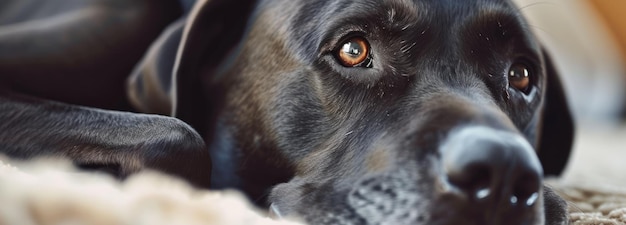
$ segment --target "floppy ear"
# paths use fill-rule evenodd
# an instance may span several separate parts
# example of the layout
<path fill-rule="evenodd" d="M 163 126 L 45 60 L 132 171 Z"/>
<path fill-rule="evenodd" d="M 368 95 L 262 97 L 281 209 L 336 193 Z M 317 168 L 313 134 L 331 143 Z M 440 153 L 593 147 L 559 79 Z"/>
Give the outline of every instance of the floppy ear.
<path fill-rule="evenodd" d="M 206 82 L 216 75 L 221 67 L 227 62 L 227 58 L 236 50 L 245 33 L 249 19 L 256 4 L 255 0 L 199 0 L 189 14 L 178 51 L 172 79 L 173 89 L 171 96 L 173 100 L 173 108 L 172 115 L 188 123 L 202 135 L 206 135 L 209 128 L 214 121 L 216 115 L 214 107 L 219 107 L 223 94 L 222 88 L 209 86 Z"/>
<path fill-rule="evenodd" d="M 574 127 L 573 120 L 570 112 L 562 85 L 558 75 L 550 57 L 544 50 L 543 54 L 546 67 L 547 77 L 547 88 L 545 97 L 539 141 L 538 155 L 544 170 L 544 174 L 549 175 L 560 175 L 567 163 L 573 143 Z"/>
<path fill-rule="evenodd" d="M 172 85 L 172 72 L 184 26 L 185 19 L 181 19 L 169 25 L 168 27 L 152 45 L 144 57 L 136 67 L 127 80 L 126 87 L 128 98 L 133 107 L 141 112 L 154 114 L 169 115 L 172 111 L 172 101 L 171 97 Z"/>

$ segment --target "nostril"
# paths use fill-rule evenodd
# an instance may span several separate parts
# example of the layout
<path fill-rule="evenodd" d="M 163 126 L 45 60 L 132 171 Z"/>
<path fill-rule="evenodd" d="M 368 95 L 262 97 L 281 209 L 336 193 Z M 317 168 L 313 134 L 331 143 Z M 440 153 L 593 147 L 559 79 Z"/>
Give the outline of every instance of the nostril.
<path fill-rule="evenodd" d="M 475 165 L 467 166 L 464 170 L 453 172 L 448 170 L 448 181 L 457 188 L 462 189 L 465 193 L 469 193 L 476 200 L 481 200 L 487 198 L 491 194 L 492 174 L 491 168 L 486 165 Z"/>
<path fill-rule="evenodd" d="M 538 199 L 541 186 L 540 176 L 536 174 L 526 174 L 519 177 L 515 182 L 513 186 L 513 190 L 511 199 L 511 204 L 529 207 L 534 205 Z"/>
<path fill-rule="evenodd" d="M 534 193 L 527 197 L 525 202 L 525 206 L 530 207 L 534 205 L 537 201 L 539 197 L 539 193 L 538 192 L 534 192 Z"/>

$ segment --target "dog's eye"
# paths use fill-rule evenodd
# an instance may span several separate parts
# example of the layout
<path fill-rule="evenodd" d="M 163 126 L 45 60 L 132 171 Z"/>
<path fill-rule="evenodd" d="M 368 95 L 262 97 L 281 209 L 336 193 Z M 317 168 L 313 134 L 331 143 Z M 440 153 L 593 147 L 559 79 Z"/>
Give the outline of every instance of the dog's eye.
<path fill-rule="evenodd" d="M 371 68 L 371 60 L 369 57 L 370 51 L 370 47 L 367 41 L 363 38 L 359 37 L 355 37 L 343 43 L 343 44 L 339 50 L 338 48 L 337 57 L 342 65 L 348 67 L 352 67 L 361 66 Z"/>
<path fill-rule="evenodd" d="M 520 63 L 515 63 L 517 64 L 512 65 L 510 69 L 509 70 L 508 76 L 510 86 L 511 86 L 527 94 L 530 89 L 530 85 L 531 73 L 529 68 L 525 65 Z"/>

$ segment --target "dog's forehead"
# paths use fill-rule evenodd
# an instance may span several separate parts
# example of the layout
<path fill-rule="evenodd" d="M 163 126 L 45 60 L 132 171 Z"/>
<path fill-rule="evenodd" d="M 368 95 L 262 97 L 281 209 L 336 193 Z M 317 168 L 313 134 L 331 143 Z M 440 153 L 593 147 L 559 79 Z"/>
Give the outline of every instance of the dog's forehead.
<path fill-rule="evenodd" d="M 379 30 L 388 29 L 402 30 L 404 34 L 388 32 L 384 34 L 390 36 L 411 34 L 416 36 L 426 28 L 437 33 L 437 37 L 441 39 L 459 34 L 459 30 L 468 24 L 468 21 L 474 21 L 481 20 L 485 26 L 507 25 L 514 30 L 530 30 L 518 9 L 510 0 L 477 0 L 473 1 L 463 0 L 321 0 L 319 1 L 295 1 L 284 4 L 279 3 L 274 5 L 279 7 L 289 7 L 284 10 L 278 10 L 290 15 L 288 25 L 290 38 L 302 49 L 312 50 L 319 48 L 328 33 L 348 24 L 375 27 Z M 514 32 L 526 36 L 522 37 L 532 41 L 527 32 Z M 528 43 L 534 47 L 538 47 L 536 43 Z"/>
<path fill-rule="evenodd" d="M 292 12 L 300 15 L 296 18 L 302 20 L 306 19 L 313 20 L 317 17 L 318 18 L 336 17 L 342 14 L 379 14 L 383 13 L 389 16 L 405 16 L 409 19 L 425 19 L 425 17 L 420 18 L 414 16 L 421 16 L 441 14 L 451 15 L 454 14 L 454 17 L 446 17 L 458 19 L 472 15 L 476 15 L 478 11 L 487 9 L 492 10 L 503 10 L 507 11 L 511 10 L 518 11 L 515 6 L 510 0 L 321 0 L 317 1 L 299 1 L 300 10 Z M 447 19 L 443 17 L 439 19 Z"/>

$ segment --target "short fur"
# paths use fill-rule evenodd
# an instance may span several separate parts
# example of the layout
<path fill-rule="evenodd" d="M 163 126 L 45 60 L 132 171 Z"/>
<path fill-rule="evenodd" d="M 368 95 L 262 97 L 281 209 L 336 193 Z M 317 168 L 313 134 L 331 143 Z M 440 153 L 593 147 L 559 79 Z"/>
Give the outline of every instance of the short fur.
<path fill-rule="evenodd" d="M 172 114 L 189 124 L 204 137 L 213 159 L 212 186 L 216 188 L 238 188 L 262 204 L 271 205 L 276 214 L 299 216 L 314 224 L 503 224 L 565 224 L 565 203 L 547 187 L 542 188 L 538 203 L 522 210 L 483 208 L 469 200 L 471 196 L 453 191 L 443 160 L 448 154 L 441 147 L 455 131 L 467 126 L 479 126 L 516 135 L 530 143 L 538 153 L 545 174 L 560 174 L 569 155 L 573 131 L 572 123 L 557 75 L 548 57 L 515 6 L 506 0 L 455 1 L 451 0 L 390 0 L 378 1 L 322 0 L 318 1 L 280 0 L 208 0 L 198 2 L 185 23 L 174 25 L 161 40 L 181 40 L 176 53 L 171 50 L 175 41 L 158 41 L 129 81 L 130 96 L 134 96 L 135 104 L 150 112 L 164 113 L 163 105 L 171 105 Z M 372 49 L 373 68 L 346 68 L 338 63 L 333 53 L 342 42 L 355 35 L 366 37 Z M 521 61 L 531 67 L 533 90 L 527 95 L 509 86 L 506 74 L 511 64 Z M 171 96 L 171 101 L 153 98 L 143 90 L 156 79 L 158 96 Z M 174 61 L 172 68 L 142 69 L 155 65 L 153 59 Z M 163 150 L 147 150 L 148 155 L 160 155 Z M 541 182 L 541 175 L 529 182 Z M 534 155 L 527 160 L 538 160 Z"/>

